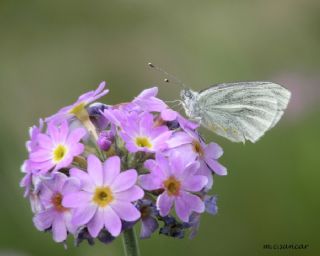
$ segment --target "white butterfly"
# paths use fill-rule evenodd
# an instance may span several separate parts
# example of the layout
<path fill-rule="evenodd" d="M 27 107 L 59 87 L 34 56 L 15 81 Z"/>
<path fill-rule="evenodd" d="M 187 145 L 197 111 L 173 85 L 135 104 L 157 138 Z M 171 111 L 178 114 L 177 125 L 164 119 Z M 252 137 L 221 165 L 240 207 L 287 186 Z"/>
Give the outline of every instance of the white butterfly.
<path fill-rule="evenodd" d="M 198 92 L 186 88 L 182 90 L 180 95 L 182 100 L 182 104 L 188 117 L 196 120 L 202 125 L 212 131 L 234 142 L 244 142 L 248 140 L 254 143 L 278 122 L 283 114 L 288 104 L 291 94 L 288 90 L 277 84 L 270 82 L 241 82 L 237 83 L 227 83 L 219 84 Z"/>

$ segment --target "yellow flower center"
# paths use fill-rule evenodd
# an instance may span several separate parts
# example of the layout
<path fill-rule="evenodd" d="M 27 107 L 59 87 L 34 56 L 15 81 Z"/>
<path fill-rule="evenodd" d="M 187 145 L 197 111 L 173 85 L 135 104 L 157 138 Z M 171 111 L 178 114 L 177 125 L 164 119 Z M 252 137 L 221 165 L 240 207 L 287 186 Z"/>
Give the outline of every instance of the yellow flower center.
<path fill-rule="evenodd" d="M 195 140 L 193 140 L 192 144 L 194 152 L 196 152 L 199 156 L 203 156 L 204 155 L 204 151 L 199 141 Z"/>
<path fill-rule="evenodd" d="M 83 102 L 82 102 L 78 104 L 71 109 L 69 111 L 70 114 L 74 114 L 76 116 L 80 113 L 82 112 L 85 107 L 85 103 Z"/>
<path fill-rule="evenodd" d="M 171 176 L 166 180 L 164 182 L 164 186 L 169 196 L 178 196 L 180 191 L 181 183 L 180 181 L 175 178 L 176 177 Z"/>
<path fill-rule="evenodd" d="M 142 147 L 151 148 L 152 146 L 152 144 L 150 140 L 148 139 L 150 138 L 144 137 L 136 137 L 135 139 L 135 143 L 138 147 Z"/>
<path fill-rule="evenodd" d="M 61 144 L 57 145 L 53 152 L 53 161 L 56 163 L 60 162 L 65 156 L 66 155 L 68 150 L 67 147 Z"/>
<path fill-rule="evenodd" d="M 62 205 L 62 200 L 63 198 L 61 194 L 60 193 L 56 193 L 56 195 L 55 193 L 51 199 L 51 201 L 55 209 L 59 212 L 63 212 L 68 210 L 68 208 L 66 208 L 63 206 Z"/>
<path fill-rule="evenodd" d="M 101 207 L 105 207 L 106 206 L 114 200 L 112 192 L 109 187 L 99 187 L 97 188 L 96 189 L 93 197 L 93 201 Z"/>

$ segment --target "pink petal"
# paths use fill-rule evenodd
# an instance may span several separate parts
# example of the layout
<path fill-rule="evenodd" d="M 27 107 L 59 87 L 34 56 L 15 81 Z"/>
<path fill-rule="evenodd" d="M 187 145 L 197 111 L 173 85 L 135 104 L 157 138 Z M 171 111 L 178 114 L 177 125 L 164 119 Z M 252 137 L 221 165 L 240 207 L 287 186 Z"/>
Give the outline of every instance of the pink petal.
<path fill-rule="evenodd" d="M 106 83 L 105 81 L 102 81 L 99 85 L 97 89 L 95 90 L 94 94 L 96 95 L 103 91 L 104 87 L 105 89 Z"/>
<path fill-rule="evenodd" d="M 76 128 L 76 129 L 72 131 L 68 137 L 67 142 L 67 144 L 71 145 L 80 141 L 86 134 L 86 130 L 82 128 Z"/>
<path fill-rule="evenodd" d="M 93 217 L 89 222 L 87 225 L 88 229 L 89 232 L 92 237 L 97 237 L 101 229 L 103 228 L 104 224 L 104 219 L 103 208 L 98 208 Z"/>
<path fill-rule="evenodd" d="M 193 192 L 197 192 L 199 191 L 206 186 L 208 182 L 208 178 L 204 176 L 198 175 L 193 175 L 183 180 L 182 185 L 182 189 Z"/>
<path fill-rule="evenodd" d="M 52 158 L 52 152 L 45 149 L 38 149 L 38 150 L 32 153 L 30 153 L 30 160 L 34 162 L 43 162 L 49 160 L 53 159 Z"/>
<path fill-rule="evenodd" d="M 192 162 L 188 164 L 187 164 L 181 177 L 184 179 L 195 174 L 199 170 L 200 166 L 200 162 L 198 161 L 191 160 L 194 162 Z"/>
<path fill-rule="evenodd" d="M 41 231 L 43 231 L 47 229 L 51 226 L 55 215 L 55 211 L 52 209 L 48 209 L 50 210 L 43 211 L 37 214 L 33 217 L 33 222 L 37 229 Z"/>
<path fill-rule="evenodd" d="M 106 228 L 110 233 L 111 235 L 115 237 L 119 235 L 121 231 L 122 225 L 121 221 L 119 217 L 110 206 L 108 206 L 104 208 L 104 224 Z"/>
<path fill-rule="evenodd" d="M 198 213 L 200 213 L 204 212 L 205 208 L 204 202 L 197 196 L 186 192 L 185 194 L 184 192 L 182 196 L 184 201 L 188 205 L 190 209 Z"/>
<path fill-rule="evenodd" d="M 68 135 L 69 130 L 67 121 L 63 121 L 60 126 L 59 136 L 59 140 L 63 143 L 65 143 Z"/>
<path fill-rule="evenodd" d="M 174 175 L 175 177 L 179 177 L 183 174 L 185 167 L 184 162 L 181 155 L 180 155 L 178 151 L 174 152 L 173 151 L 172 157 L 172 161 L 170 162 L 171 170 L 171 175 Z"/>
<path fill-rule="evenodd" d="M 136 170 L 132 169 L 124 172 L 121 172 L 116 178 L 110 186 L 112 191 L 116 192 L 115 193 L 119 192 L 124 191 L 130 188 L 136 183 L 137 179 L 137 174 Z"/>
<path fill-rule="evenodd" d="M 155 97 L 158 93 L 158 87 L 151 87 L 153 88 L 149 88 L 142 91 L 136 98 L 144 98 Z"/>
<path fill-rule="evenodd" d="M 154 190 L 159 189 L 163 187 L 163 179 L 159 178 L 159 176 L 151 174 L 148 174 L 144 175 L 140 175 L 139 178 L 139 182 L 140 186 L 144 188 L 146 190 Z"/>
<path fill-rule="evenodd" d="M 37 137 L 38 142 L 40 146 L 40 147 L 51 150 L 53 147 L 52 140 L 45 134 L 38 134 Z"/>
<path fill-rule="evenodd" d="M 76 226 L 72 224 L 72 220 L 73 214 L 72 215 L 71 211 L 68 211 L 63 213 L 64 222 L 66 226 L 68 231 L 74 235 L 77 230 L 77 226 Z"/>
<path fill-rule="evenodd" d="M 119 175 L 120 171 L 120 158 L 117 156 L 112 156 L 114 157 L 110 157 L 104 162 L 103 169 L 103 177 L 104 175 L 103 182 L 104 180 L 104 185 L 108 186 L 111 185 L 118 175 Z"/>
<path fill-rule="evenodd" d="M 156 169 L 157 163 L 156 161 L 152 159 L 149 159 L 144 162 L 144 167 L 150 170 L 151 172 L 155 167 Z"/>
<path fill-rule="evenodd" d="M 95 185 L 98 186 L 102 186 L 103 184 L 103 175 L 102 164 L 98 158 L 94 155 L 90 154 L 87 159 L 88 163 L 88 167 L 87 170 L 89 175 L 92 179 L 93 180 Z"/>
<path fill-rule="evenodd" d="M 175 208 L 177 215 L 182 221 L 187 222 L 189 221 L 189 216 L 191 212 L 191 210 L 189 206 L 187 204 L 182 196 L 179 196 L 175 201 Z"/>
<path fill-rule="evenodd" d="M 54 241 L 59 242 L 63 242 L 67 237 L 67 231 L 62 214 L 59 214 L 54 220 L 52 225 L 52 229 L 53 237 Z"/>
<path fill-rule="evenodd" d="M 55 122 L 50 122 L 48 125 L 48 133 L 53 141 L 55 145 L 56 144 L 60 143 L 59 136 L 60 138 L 59 133 L 59 131 L 55 124 L 53 123 Z"/>
<path fill-rule="evenodd" d="M 217 161 L 213 159 L 206 158 L 205 160 L 206 162 L 209 166 L 217 175 L 221 175 L 222 176 L 227 175 L 227 169 Z"/>
<path fill-rule="evenodd" d="M 73 219 L 72 220 L 72 224 L 78 227 L 82 225 L 87 224 L 92 218 L 97 210 L 98 207 L 96 205 L 90 204 L 86 206 L 81 208 L 76 208 L 74 211 Z"/>
<path fill-rule="evenodd" d="M 62 204 L 64 207 L 71 208 L 75 208 L 84 207 L 87 205 L 88 205 L 92 198 L 92 195 L 89 193 L 82 191 L 78 191 L 73 193 L 68 194 L 63 197 Z"/>
<path fill-rule="evenodd" d="M 73 177 L 70 177 L 64 184 L 62 190 L 62 194 L 65 195 L 75 192 L 79 191 L 80 187 L 80 180 L 77 179 Z"/>
<path fill-rule="evenodd" d="M 56 192 L 61 192 L 64 185 L 68 177 L 64 174 L 62 173 L 57 173 L 59 172 L 55 173 L 54 172 L 53 177 L 52 175 L 50 179 L 46 178 L 43 182 L 51 191 Z"/>
<path fill-rule="evenodd" d="M 206 161 L 200 161 L 200 167 L 198 171 L 197 172 L 198 175 L 206 176 L 208 180 L 208 184 L 207 182 L 205 189 L 208 190 L 212 188 L 213 184 L 213 173 L 211 169 L 209 168 L 205 162 Z"/>
<path fill-rule="evenodd" d="M 211 158 L 216 159 L 220 158 L 223 154 L 223 150 L 218 144 L 214 143 L 209 143 L 205 149 L 205 154 L 207 158 Z"/>
<path fill-rule="evenodd" d="M 121 201 L 115 200 L 117 201 L 112 202 L 110 206 L 122 220 L 129 221 L 134 221 L 140 218 L 141 214 L 140 212 L 135 206 L 128 202 Z"/>
<path fill-rule="evenodd" d="M 184 132 L 176 132 L 171 138 L 170 140 L 169 138 L 168 144 L 167 142 L 169 148 L 172 148 L 180 146 L 186 144 L 192 143 L 193 138 L 188 134 Z"/>
<path fill-rule="evenodd" d="M 85 148 L 85 146 L 84 145 L 80 143 L 78 143 L 74 144 L 71 148 L 71 150 L 70 155 L 74 156 L 78 156 L 78 155 L 82 154 Z"/>
<path fill-rule="evenodd" d="M 144 192 L 141 188 L 137 186 L 133 186 L 127 190 L 120 192 L 116 193 L 115 196 L 116 200 L 125 201 L 130 202 L 135 201 L 142 198 L 144 196 Z"/>
<path fill-rule="evenodd" d="M 71 178 L 72 177 L 74 177 L 80 180 L 80 184 L 82 189 L 88 192 L 93 192 L 95 188 L 94 183 L 92 179 L 88 174 L 88 173 L 76 168 L 72 168 L 70 171 Z"/>
<path fill-rule="evenodd" d="M 170 196 L 165 192 L 158 196 L 156 204 L 161 216 L 165 216 L 169 214 L 171 208 L 174 201 L 174 197 L 172 196 Z"/>
<path fill-rule="evenodd" d="M 175 120 L 177 116 L 177 112 L 174 111 L 170 109 L 164 109 L 161 113 L 161 117 L 162 119 L 167 121 L 171 121 Z"/>

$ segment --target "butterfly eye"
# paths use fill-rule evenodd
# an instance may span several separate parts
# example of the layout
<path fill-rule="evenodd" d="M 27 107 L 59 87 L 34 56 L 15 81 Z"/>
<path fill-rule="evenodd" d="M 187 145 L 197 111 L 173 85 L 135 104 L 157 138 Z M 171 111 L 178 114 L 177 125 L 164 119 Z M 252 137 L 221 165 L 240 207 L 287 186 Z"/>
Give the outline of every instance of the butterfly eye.
<path fill-rule="evenodd" d="M 186 98 L 192 98 L 192 94 L 191 94 L 190 90 L 184 90 L 184 94 Z"/>

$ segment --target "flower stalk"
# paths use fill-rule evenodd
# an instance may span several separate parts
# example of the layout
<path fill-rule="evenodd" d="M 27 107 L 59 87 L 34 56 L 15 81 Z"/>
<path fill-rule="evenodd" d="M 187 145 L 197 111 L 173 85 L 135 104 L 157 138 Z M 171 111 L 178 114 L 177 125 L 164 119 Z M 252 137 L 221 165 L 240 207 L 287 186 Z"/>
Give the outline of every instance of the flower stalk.
<path fill-rule="evenodd" d="M 140 251 L 137 239 L 134 228 L 132 228 L 125 230 L 123 233 L 123 245 L 125 253 L 125 256 L 140 256 Z"/>

